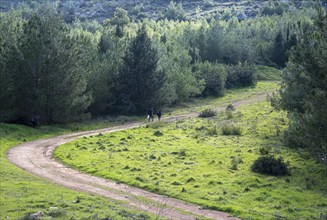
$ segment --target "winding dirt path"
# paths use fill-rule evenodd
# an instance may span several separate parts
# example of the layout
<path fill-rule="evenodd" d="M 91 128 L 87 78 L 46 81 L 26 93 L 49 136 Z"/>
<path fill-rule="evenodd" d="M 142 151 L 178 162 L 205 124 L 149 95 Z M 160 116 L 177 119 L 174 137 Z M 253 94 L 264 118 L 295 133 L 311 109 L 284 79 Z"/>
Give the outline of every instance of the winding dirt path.
<path fill-rule="evenodd" d="M 200 217 L 210 218 L 219 220 L 222 219 L 239 219 L 230 216 L 226 213 L 212 210 L 207 210 L 203 209 L 199 206 L 185 202 L 180 200 L 157 194 L 123 184 L 85 174 L 65 166 L 57 161 L 53 157 L 53 152 L 56 147 L 63 144 L 85 136 L 108 133 L 123 130 L 140 127 L 146 123 L 131 123 L 123 125 L 107 128 L 90 131 L 80 132 L 24 143 L 15 147 L 10 149 L 7 153 L 9 161 L 28 172 L 40 177 L 45 178 L 65 187 L 84 192 L 100 195 L 112 199 L 122 201 L 128 207 L 152 213 L 163 218 L 185 220 L 196 219 Z M 267 94 L 263 93 L 247 99 L 234 102 L 233 106 L 240 106 L 246 104 L 250 104 L 265 99 Z M 161 121 L 170 122 L 185 118 L 196 117 L 199 113 L 189 113 L 181 115 L 164 118 Z M 215 108 L 216 112 L 224 110 L 226 106 Z"/>

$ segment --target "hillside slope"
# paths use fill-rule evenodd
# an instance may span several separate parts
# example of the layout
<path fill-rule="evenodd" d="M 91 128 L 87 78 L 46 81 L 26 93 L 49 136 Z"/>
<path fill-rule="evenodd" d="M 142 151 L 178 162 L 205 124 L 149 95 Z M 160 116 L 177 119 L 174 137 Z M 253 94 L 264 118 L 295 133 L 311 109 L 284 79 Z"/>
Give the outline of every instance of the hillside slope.
<path fill-rule="evenodd" d="M 131 18 L 135 20 L 146 18 L 157 19 L 164 18 L 169 4 L 170 4 L 170 0 L 159 0 L 155 1 L 137 0 L 130 1 L 126 0 L 51 0 L 49 1 L 41 0 L 37 2 L 54 2 L 57 6 L 59 12 L 63 14 L 67 22 L 71 22 L 77 19 L 82 21 L 89 20 L 96 20 L 99 22 L 112 17 L 114 12 L 117 7 L 121 7 L 128 11 Z M 177 4 L 181 3 L 182 8 L 187 15 L 189 19 L 193 18 L 197 14 L 205 17 L 219 13 L 223 13 L 227 11 L 228 14 L 236 15 L 240 20 L 249 17 L 254 17 L 266 9 L 266 13 L 281 13 L 286 10 L 288 10 L 290 5 L 301 7 L 309 4 L 310 1 L 292 0 L 275 1 L 274 5 L 268 5 L 269 1 L 249 0 L 251 1 L 239 0 L 193 0 L 189 1 L 182 0 L 174 2 Z M 32 8 L 32 9 L 37 8 L 38 4 L 36 1 L 28 0 L 0 0 L 0 11 L 8 11 L 11 7 L 18 8 L 16 7 L 26 6 Z M 323 0 L 322 3 L 327 7 L 327 0 Z M 273 11 L 269 9 L 274 8 Z"/>

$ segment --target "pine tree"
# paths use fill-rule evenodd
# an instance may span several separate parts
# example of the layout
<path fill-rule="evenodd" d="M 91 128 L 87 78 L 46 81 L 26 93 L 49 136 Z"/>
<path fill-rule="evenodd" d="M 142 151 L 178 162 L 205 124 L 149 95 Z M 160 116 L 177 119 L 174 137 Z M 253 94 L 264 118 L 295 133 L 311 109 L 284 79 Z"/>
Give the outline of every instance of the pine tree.
<path fill-rule="evenodd" d="M 115 100 L 113 96 L 113 92 L 117 86 L 116 87 L 116 82 L 119 69 L 122 64 L 122 58 L 124 55 L 126 44 L 126 39 L 116 36 L 113 29 L 109 29 L 102 35 L 99 44 L 99 48 L 98 52 L 99 58 L 95 68 L 90 79 L 90 85 L 92 89 L 93 95 L 93 101 L 89 109 L 93 116 L 100 115 L 107 115 L 113 113 L 114 110 L 113 105 Z"/>
<path fill-rule="evenodd" d="M 327 129 L 327 65 L 327 18 L 326 11 L 321 8 L 318 11 L 318 17 L 313 27 L 302 29 L 307 31 L 301 31 L 302 35 L 299 40 L 298 44 L 291 53 L 290 59 L 283 77 L 282 87 L 279 92 L 280 98 L 275 98 L 272 103 L 276 106 L 289 111 L 290 125 L 286 133 L 285 141 L 289 146 L 305 148 L 309 149 L 320 160 L 327 161 L 327 137 L 326 133 Z"/>
<path fill-rule="evenodd" d="M 17 117 L 24 121 L 29 121 L 33 116 L 38 116 L 42 122 L 48 123 L 63 122 L 74 120 L 81 117 L 90 103 L 90 97 L 87 91 L 87 78 L 89 74 L 89 62 L 87 52 L 78 44 L 84 44 L 82 37 L 73 37 L 58 14 L 56 14 L 52 8 L 47 7 L 42 9 L 41 13 L 33 15 L 23 27 L 23 35 L 20 48 L 21 54 L 21 58 L 19 61 L 18 70 L 15 76 L 15 87 L 17 113 Z"/>
<path fill-rule="evenodd" d="M 130 43 L 129 48 L 127 49 L 123 58 L 123 65 L 119 72 L 118 81 L 117 83 L 118 87 L 116 93 L 116 106 L 120 113 L 134 114 L 135 113 L 144 113 L 149 108 L 157 106 L 161 104 L 161 100 L 158 99 L 160 90 L 164 82 L 165 78 L 163 73 L 157 70 L 158 57 L 157 52 L 152 46 L 151 40 L 148 36 L 145 25 L 143 25 L 141 29 L 138 30 L 137 35 Z"/>
<path fill-rule="evenodd" d="M 114 17 L 109 21 L 111 25 L 115 25 L 116 27 L 116 36 L 121 37 L 123 37 L 124 33 L 124 27 L 130 23 L 130 19 L 129 19 L 127 11 L 121 8 L 117 8 L 114 14 Z"/>
<path fill-rule="evenodd" d="M 15 116 L 15 99 L 16 97 L 14 91 L 15 86 L 14 79 L 14 74 L 17 69 L 17 62 L 19 58 L 19 52 L 18 48 L 19 44 L 19 39 L 22 33 L 22 27 L 23 21 L 15 11 L 11 11 L 4 15 L 1 15 L 0 24 L 0 88 L 0 122 L 6 122 L 11 121 Z"/>

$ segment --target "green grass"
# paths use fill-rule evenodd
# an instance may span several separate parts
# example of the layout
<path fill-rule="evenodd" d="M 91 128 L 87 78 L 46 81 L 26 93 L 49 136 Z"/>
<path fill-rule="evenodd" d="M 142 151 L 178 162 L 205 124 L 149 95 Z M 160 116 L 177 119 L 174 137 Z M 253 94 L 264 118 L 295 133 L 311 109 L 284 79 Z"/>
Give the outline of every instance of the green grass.
<path fill-rule="evenodd" d="M 153 217 L 138 211 L 128 210 L 119 202 L 110 201 L 109 199 L 78 192 L 64 188 L 32 175 L 9 163 L 5 156 L 7 150 L 11 147 L 23 142 L 47 137 L 59 134 L 70 132 L 75 125 L 63 127 L 42 127 L 38 129 L 34 129 L 19 125 L 11 125 L 0 123 L 1 150 L 0 154 L 0 219 L 16 219 L 21 218 L 31 213 L 35 213 L 39 211 L 45 212 L 46 216 L 51 216 L 57 219 L 91 219 L 97 217 L 102 219 L 107 217 L 113 219 L 152 219 Z M 81 123 L 80 129 L 88 127 Z M 58 209 L 50 208 L 57 207 Z M 79 203 L 77 200 L 79 197 Z"/>
<path fill-rule="evenodd" d="M 272 67 L 264 66 L 255 66 L 255 70 L 258 80 L 263 80 L 270 81 L 268 80 L 277 81 L 281 80 L 281 77 L 282 71 Z"/>
<path fill-rule="evenodd" d="M 83 138 L 59 147 L 55 152 L 56 156 L 66 164 L 94 175 L 118 181 L 159 193 L 164 194 L 198 204 L 205 207 L 230 212 L 244 219 L 316 219 L 327 214 L 327 178 L 325 174 L 326 170 L 321 164 L 317 163 L 304 152 L 283 147 L 280 140 L 282 132 L 287 126 L 286 112 L 275 112 L 266 101 L 236 109 L 231 117 L 225 113 L 219 114 L 215 117 L 204 119 L 198 118 L 178 121 L 170 124 L 160 123 L 155 123 L 145 127 L 112 133 L 107 135 Z M 291 176 L 274 177 L 251 172 L 250 168 L 253 163 L 260 155 L 260 148 L 267 148 L 269 152 L 277 157 L 282 156 L 291 168 Z M 241 135 L 223 135 L 222 126 L 229 123 L 241 127 Z"/>
<path fill-rule="evenodd" d="M 49 207 L 58 207 L 61 214 L 55 219 L 88 219 L 97 214 L 100 219 L 107 217 L 114 219 L 142 219 L 143 214 L 139 214 L 132 210 L 127 210 L 118 202 L 111 202 L 106 199 L 95 196 L 66 189 L 42 179 L 29 174 L 13 165 L 6 159 L 6 153 L 8 149 L 16 145 L 24 142 L 77 131 L 89 130 L 127 123 L 131 121 L 144 121 L 144 117 L 129 117 L 122 116 L 113 118 L 109 117 L 87 121 L 80 123 L 74 123 L 66 125 L 44 126 L 34 129 L 19 125 L 12 125 L 0 123 L 0 219 L 15 219 L 23 217 L 28 213 L 34 213 L 40 211 L 44 211 L 48 217 L 53 211 Z M 276 82 L 271 81 L 269 82 L 259 82 L 255 88 L 248 88 L 231 90 L 226 93 L 226 97 L 218 99 L 211 98 L 198 100 L 188 104 L 192 108 L 184 109 L 181 107 L 169 109 L 170 114 L 176 115 L 182 112 L 190 112 L 196 109 L 203 109 L 210 106 L 223 105 L 232 101 L 252 96 L 260 92 L 274 90 L 278 87 Z M 163 123 L 151 123 L 149 129 L 153 130 L 151 134 L 157 138 L 165 137 L 165 133 L 161 133 L 161 129 L 167 126 Z M 74 203 L 77 198 L 81 198 L 79 203 Z M 212 131 L 212 135 L 215 135 L 215 131 Z M 117 154 L 112 151 L 113 155 Z"/>
<path fill-rule="evenodd" d="M 186 103 L 182 103 L 175 107 L 167 109 L 163 114 L 170 115 L 174 115 L 191 112 L 200 112 L 206 109 L 212 109 L 221 106 L 227 105 L 238 100 L 249 98 L 264 92 L 270 92 L 277 91 L 279 87 L 279 82 L 272 80 L 266 80 L 264 81 L 258 81 L 255 87 L 236 88 L 227 90 L 224 96 L 219 98 L 213 97 L 201 98 L 193 99 Z"/>

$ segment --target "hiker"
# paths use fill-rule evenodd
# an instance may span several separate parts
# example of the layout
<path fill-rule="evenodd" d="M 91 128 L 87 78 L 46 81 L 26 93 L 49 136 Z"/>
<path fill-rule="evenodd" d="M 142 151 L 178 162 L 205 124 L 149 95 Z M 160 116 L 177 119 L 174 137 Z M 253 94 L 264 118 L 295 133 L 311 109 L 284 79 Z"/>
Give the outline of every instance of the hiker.
<path fill-rule="evenodd" d="M 161 108 L 158 112 L 157 110 L 158 121 L 160 121 L 162 115 L 162 111 Z"/>
<path fill-rule="evenodd" d="M 40 125 L 39 118 L 40 116 L 37 114 L 33 114 L 33 116 L 31 118 L 30 123 L 33 128 L 34 128 Z"/>
<path fill-rule="evenodd" d="M 153 122 L 153 108 L 151 108 L 148 112 L 148 118 L 147 116 L 148 119 L 148 123 L 150 120 L 150 118 Z"/>

